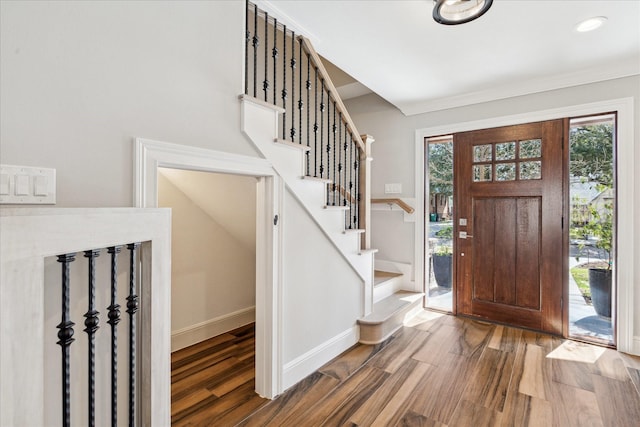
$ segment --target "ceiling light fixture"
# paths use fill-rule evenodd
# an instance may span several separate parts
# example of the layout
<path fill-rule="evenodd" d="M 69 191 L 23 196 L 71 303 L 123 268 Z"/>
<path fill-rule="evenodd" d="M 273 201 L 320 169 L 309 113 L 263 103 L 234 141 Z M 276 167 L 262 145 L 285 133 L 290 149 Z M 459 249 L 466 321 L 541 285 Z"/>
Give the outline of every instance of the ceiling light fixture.
<path fill-rule="evenodd" d="M 592 31 L 602 26 L 607 20 L 607 18 L 603 16 L 596 16 L 598 17 L 593 17 L 580 22 L 576 25 L 575 30 L 579 32 L 585 32 Z"/>
<path fill-rule="evenodd" d="M 491 6 L 494 0 L 434 0 L 435 4 L 433 11 L 433 19 L 440 24 L 449 25 L 455 25 L 469 22 L 483 15 Z"/>

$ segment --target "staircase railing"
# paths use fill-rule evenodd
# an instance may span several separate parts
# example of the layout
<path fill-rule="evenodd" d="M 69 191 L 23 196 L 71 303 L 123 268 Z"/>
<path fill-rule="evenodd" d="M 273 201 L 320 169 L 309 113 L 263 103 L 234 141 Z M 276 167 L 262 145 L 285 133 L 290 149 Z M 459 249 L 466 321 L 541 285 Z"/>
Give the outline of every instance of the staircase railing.
<path fill-rule="evenodd" d="M 275 141 L 298 144 L 305 147 L 305 177 L 326 180 L 327 186 L 326 206 L 340 206 L 345 208 L 345 229 L 364 229 L 362 245 L 365 249 L 369 247 L 369 235 L 366 231 L 370 206 L 369 166 L 371 137 L 361 137 L 346 109 L 321 60 L 308 39 L 294 32 L 247 0 L 245 52 L 245 94 L 283 109 L 280 120 L 281 136 Z"/>

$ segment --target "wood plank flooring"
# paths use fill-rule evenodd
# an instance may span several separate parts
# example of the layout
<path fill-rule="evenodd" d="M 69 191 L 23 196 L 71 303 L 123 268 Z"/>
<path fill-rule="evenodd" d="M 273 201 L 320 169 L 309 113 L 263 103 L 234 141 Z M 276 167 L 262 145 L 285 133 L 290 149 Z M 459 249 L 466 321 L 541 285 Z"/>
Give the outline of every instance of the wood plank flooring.
<path fill-rule="evenodd" d="M 252 325 L 175 353 L 173 358 L 172 421 L 177 426 L 445 426 L 453 427 L 512 426 L 573 426 L 640 427 L 640 358 L 622 354 L 610 349 L 561 339 L 544 334 L 424 311 L 386 341 L 376 346 L 356 345 L 271 402 L 260 398 L 253 391 L 253 378 L 249 379 L 248 370 L 253 368 L 253 330 Z"/>

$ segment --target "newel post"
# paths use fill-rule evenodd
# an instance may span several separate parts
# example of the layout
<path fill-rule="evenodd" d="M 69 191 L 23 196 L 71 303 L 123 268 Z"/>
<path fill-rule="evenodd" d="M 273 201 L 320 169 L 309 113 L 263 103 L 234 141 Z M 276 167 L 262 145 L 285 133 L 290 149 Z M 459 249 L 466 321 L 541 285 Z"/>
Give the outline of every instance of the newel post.
<path fill-rule="evenodd" d="M 364 152 L 360 152 L 359 182 L 361 187 L 360 198 L 358 201 L 358 209 L 360 214 L 359 223 L 359 228 L 365 230 L 361 238 L 361 247 L 364 249 L 370 249 L 371 238 L 370 227 L 371 195 L 371 170 L 370 163 L 372 159 L 371 154 L 371 145 L 375 140 L 372 136 L 364 134 L 360 136 L 364 144 Z"/>

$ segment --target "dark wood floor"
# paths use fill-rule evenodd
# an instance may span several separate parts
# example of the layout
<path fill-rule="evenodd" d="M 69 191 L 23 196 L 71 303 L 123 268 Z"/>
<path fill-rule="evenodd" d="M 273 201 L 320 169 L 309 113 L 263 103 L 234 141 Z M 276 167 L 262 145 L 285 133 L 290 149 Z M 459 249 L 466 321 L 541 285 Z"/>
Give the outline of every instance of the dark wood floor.
<path fill-rule="evenodd" d="M 610 349 L 561 339 L 538 333 L 424 311 L 384 343 L 376 346 L 356 345 L 273 401 L 266 401 L 253 394 L 253 327 L 245 327 L 173 354 L 172 420 L 174 425 L 205 426 L 420 426 L 478 427 L 487 426 L 573 426 L 640 427 L 640 358 L 628 356 Z"/>

